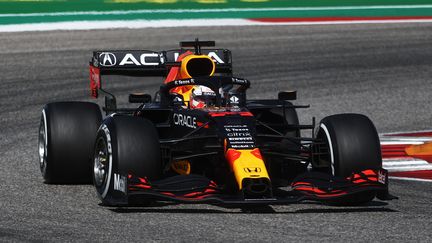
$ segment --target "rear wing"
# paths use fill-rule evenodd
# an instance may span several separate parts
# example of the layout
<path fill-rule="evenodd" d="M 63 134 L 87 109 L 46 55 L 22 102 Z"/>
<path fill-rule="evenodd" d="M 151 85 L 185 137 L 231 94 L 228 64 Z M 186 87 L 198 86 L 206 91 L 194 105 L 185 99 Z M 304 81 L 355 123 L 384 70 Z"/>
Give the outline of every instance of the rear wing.
<path fill-rule="evenodd" d="M 169 70 L 169 68 L 178 64 L 176 61 L 181 54 L 187 51 L 187 49 L 178 49 L 176 50 L 172 50 L 157 52 L 146 50 L 127 50 L 105 51 L 95 51 L 90 62 L 90 82 L 91 94 L 94 98 L 98 98 L 98 90 L 102 88 L 102 75 L 118 75 L 142 77 L 153 76 L 165 77 Z M 203 49 L 199 51 L 204 55 L 208 55 L 215 62 L 216 66 L 215 73 L 228 74 L 232 74 L 232 66 L 231 51 L 224 49 Z"/>

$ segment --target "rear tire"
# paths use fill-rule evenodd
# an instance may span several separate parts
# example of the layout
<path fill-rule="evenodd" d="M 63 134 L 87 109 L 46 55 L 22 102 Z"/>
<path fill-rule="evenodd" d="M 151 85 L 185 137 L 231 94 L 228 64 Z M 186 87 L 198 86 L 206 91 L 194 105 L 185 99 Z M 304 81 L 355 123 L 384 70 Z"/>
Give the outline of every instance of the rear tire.
<path fill-rule="evenodd" d="M 39 151 L 40 167 L 43 178 L 46 183 L 63 183 L 67 184 L 74 183 L 91 183 L 91 160 L 93 153 L 93 146 L 97 131 L 102 119 L 102 115 L 98 105 L 87 102 L 57 102 L 48 104 L 43 107 L 39 131 Z"/>
<path fill-rule="evenodd" d="M 151 180 L 161 179 L 162 169 L 159 140 L 157 132 L 153 124 L 147 119 L 138 117 L 122 116 L 113 116 L 106 119 L 99 129 L 95 144 L 93 168 L 93 181 L 98 195 L 104 205 L 124 205 L 128 203 L 127 198 L 127 188 L 114 187 L 114 180 L 122 180 L 121 185 L 126 187 L 126 181 L 129 174 Z"/>
<path fill-rule="evenodd" d="M 376 170 L 382 168 L 382 161 L 380 143 L 377 131 L 371 120 L 366 116 L 358 114 L 340 114 L 323 118 L 317 131 L 316 137 L 322 141 L 323 145 L 315 147 L 315 152 L 327 154 L 315 158 L 314 169 L 324 171 L 334 176 L 347 177 L 353 173 L 368 169 L 372 169 Z M 375 197 L 375 193 L 368 192 L 348 199 L 341 204 L 361 204 L 371 201 Z"/>

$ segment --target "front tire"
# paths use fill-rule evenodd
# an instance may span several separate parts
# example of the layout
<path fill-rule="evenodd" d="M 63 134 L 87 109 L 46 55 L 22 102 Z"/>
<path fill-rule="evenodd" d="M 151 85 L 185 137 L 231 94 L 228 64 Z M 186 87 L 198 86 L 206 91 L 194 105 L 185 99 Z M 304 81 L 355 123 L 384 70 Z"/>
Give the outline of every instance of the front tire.
<path fill-rule="evenodd" d="M 313 166 L 315 170 L 324 171 L 334 176 L 343 177 L 347 177 L 354 173 L 369 169 L 377 170 L 382 168 L 382 161 L 380 143 L 377 131 L 371 120 L 366 116 L 358 114 L 339 114 L 324 118 L 321 122 L 316 135 L 317 139 L 321 141 L 321 145 L 315 146 L 315 154 L 322 154 L 315 157 Z M 368 192 L 348 199 L 342 204 L 361 204 L 371 201 L 375 197 L 375 193 Z"/>
<path fill-rule="evenodd" d="M 157 132 L 153 124 L 148 120 L 140 117 L 120 116 L 113 116 L 106 119 L 99 129 L 95 145 L 93 164 L 93 180 L 97 193 L 103 204 L 112 206 L 128 204 L 127 197 L 127 176 L 130 174 L 151 180 L 156 180 L 161 178 L 162 170 L 159 140 Z"/>

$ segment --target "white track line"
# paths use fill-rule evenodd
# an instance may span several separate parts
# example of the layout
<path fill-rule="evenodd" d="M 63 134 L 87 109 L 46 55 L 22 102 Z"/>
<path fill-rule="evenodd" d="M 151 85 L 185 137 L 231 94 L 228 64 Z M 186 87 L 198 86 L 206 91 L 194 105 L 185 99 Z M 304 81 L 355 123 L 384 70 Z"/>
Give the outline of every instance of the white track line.
<path fill-rule="evenodd" d="M 428 170 L 432 170 L 432 164 L 431 164 L 424 160 L 408 157 L 406 158 L 389 158 L 383 159 L 383 168 L 384 168 L 390 172 L 398 172 L 411 171 Z"/>
<path fill-rule="evenodd" d="M 432 170 L 432 164 L 424 160 L 411 157 L 407 155 L 406 157 L 402 158 L 389 158 L 383 159 L 383 167 L 390 172 L 418 171 L 421 170 Z M 432 141 L 432 137 L 423 137 L 401 136 L 385 136 L 389 134 L 380 134 L 380 140 L 381 145 L 420 145 L 426 142 Z M 421 133 L 418 131 L 416 132 L 407 132 L 404 134 L 412 134 Z M 400 132 L 396 133 L 391 133 L 394 135 L 403 134 Z M 428 131 L 420 131 L 423 132 L 430 132 Z"/>
<path fill-rule="evenodd" d="M 417 171 L 428 170 L 432 170 L 432 166 L 428 165 L 421 166 L 409 167 L 410 166 L 405 167 L 401 167 L 389 168 L 383 165 L 384 169 L 388 170 L 390 172 L 408 172 Z"/>
<path fill-rule="evenodd" d="M 0 17 L 20 17 L 65 16 L 88 15 L 119 15 L 142 14 L 174 13 L 213 13 L 236 12 L 257 12 L 268 11 L 272 12 L 277 11 L 330 11 L 357 10 L 371 10 L 378 9 L 376 10 L 389 9 L 432 9 L 432 4 L 426 4 L 424 5 L 388 5 L 366 6 L 343 6 L 321 7 L 291 7 L 269 8 L 233 8 L 211 9 L 174 9 L 134 10 L 126 10 L 122 11 L 117 10 L 111 11 L 88 11 L 66 12 L 44 13 L 32 13 L 10 14 L 0 14 Z"/>
<path fill-rule="evenodd" d="M 296 26 L 315 25 L 327 25 L 350 24 L 380 24 L 403 23 L 432 23 L 432 19 L 416 19 L 413 16 L 413 19 L 405 20 L 370 20 L 348 21 L 322 21 L 300 22 L 283 22 L 279 23 L 254 21 L 245 19 L 205 19 L 165 20 L 142 20 L 120 21 L 73 21 L 49 23 L 27 24 L 20 24 L 0 25 L 0 32 L 13 32 L 36 31 L 69 30 L 81 30 L 104 29 L 113 29 L 126 28 L 130 29 L 151 28 L 176 27 L 200 27 L 223 26 L 265 26 L 288 25 Z"/>
<path fill-rule="evenodd" d="M 406 158 L 408 159 L 383 159 L 383 164 L 388 167 L 397 166 L 408 166 L 413 165 L 411 166 L 422 165 L 429 165 L 429 163 L 427 161 L 418 159 L 410 158 Z"/>
<path fill-rule="evenodd" d="M 432 137 L 418 136 L 419 137 L 411 136 L 404 136 L 399 134 L 408 134 L 412 135 L 419 134 L 427 132 L 432 132 L 431 130 L 423 130 L 425 131 L 404 132 L 395 132 L 391 133 L 379 134 L 381 145 L 415 145 L 424 144 L 424 142 L 427 142 L 432 141 Z"/>
<path fill-rule="evenodd" d="M 426 133 L 431 132 L 432 134 L 432 130 L 420 130 L 416 131 L 409 131 L 397 132 L 381 133 L 380 136 L 394 135 L 403 134 L 413 134 Z"/>
<path fill-rule="evenodd" d="M 414 141 L 383 141 L 383 140 L 379 143 L 382 145 L 419 145 L 424 144 L 424 142 Z"/>
<path fill-rule="evenodd" d="M 432 182 L 432 180 L 430 179 L 425 179 L 415 178 L 401 177 L 397 177 L 391 176 L 388 178 L 397 180 L 412 181 L 427 182 Z"/>
<path fill-rule="evenodd" d="M 253 22 L 243 19 L 195 19 L 177 20 L 173 19 L 171 20 L 138 20 L 104 21 L 73 21 L 49 23 L 26 24 L 22 24 L 0 25 L 0 32 L 10 32 L 33 31 L 62 30 L 80 30 L 103 29 L 110 29 L 127 28 L 131 29 L 148 28 L 175 27 L 190 27 L 213 26 L 235 26 L 258 25 Z"/>
<path fill-rule="evenodd" d="M 414 137 L 416 136 L 383 136 L 385 137 L 381 137 L 381 139 L 393 141 L 432 141 L 432 137 L 427 136 L 421 137 L 423 136 Z"/>
<path fill-rule="evenodd" d="M 385 137 L 380 137 L 380 140 L 387 141 L 391 142 L 392 141 L 411 142 L 425 142 L 432 141 L 432 137 L 422 137 L 404 136 L 383 136 Z"/>

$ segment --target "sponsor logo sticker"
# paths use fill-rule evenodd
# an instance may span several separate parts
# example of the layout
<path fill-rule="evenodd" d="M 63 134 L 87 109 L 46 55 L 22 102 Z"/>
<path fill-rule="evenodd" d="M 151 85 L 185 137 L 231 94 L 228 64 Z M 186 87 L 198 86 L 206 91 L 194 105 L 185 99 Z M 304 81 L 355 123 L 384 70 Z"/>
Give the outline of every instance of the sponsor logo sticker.
<path fill-rule="evenodd" d="M 112 53 L 110 52 L 101 52 L 99 56 L 100 64 L 103 66 L 108 67 L 115 66 L 117 62 L 116 56 Z"/>
<path fill-rule="evenodd" d="M 246 173 L 259 173 L 261 172 L 261 168 L 257 167 L 245 167 L 244 170 Z"/>
<path fill-rule="evenodd" d="M 219 64 L 223 64 L 225 63 L 222 59 L 222 58 L 218 56 L 216 52 L 209 52 L 207 55 L 215 62 Z M 177 61 L 180 54 L 181 53 L 176 52 L 172 55 L 174 55 L 174 60 Z"/>
<path fill-rule="evenodd" d="M 230 103 L 233 104 L 238 104 L 239 102 L 239 98 L 235 96 L 232 96 L 230 99 Z"/>
<path fill-rule="evenodd" d="M 114 174 L 114 190 L 119 191 L 120 191 L 126 194 L 126 177 L 122 175 L 115 173 Z"/>
<path fill-rule="evenodd" d="M 173 81 L 175 85 L 186 85 L 195 84 L 195 80 L 193 79 L 189 79 L 185 80 L 175 80 Z"/>
<path fill-rule="evenodd" d="M 186 115 L 175 113 L 173 115 L 173 120 L 175 125 L 178 125 L 187 127 L 192 128 L 196 128 L 197 126 L 196 121 L 196 117 Z"/>
<path fill-rule="evenodd" d="M 119 65 L 120 66 L 128 65 L 143 66 L 158 66 L 160 61 L 161 62 L 163 63 L 163 60 L 161 60 L 160 55 L 157 53 L 145 53 L 141 54 L 139 58 L 137 59 L 133 54 L 129 53 L 127 53 L 123 58 Z M 150 58 L 156 58 L 154 57 L 158 58 L 159 61 L 157 62 L 153 62 L 147 60 Z"/>
<path fill-rule="evenodd" d="M 378 182 L 382 184 L 386 184 L 386 179 L 387 175 L 384 171 L 380 170 L 378 172 Z"/>
<path fill-rule="evenodd" d="M 224 127 L 226 134 L 227 140 L 229 143 L 229 147 L 237 149 L 242 149 L 253 148 L 255 147 L 255 143 L 251 133 L 247 125 L 225 125 Z"/>

